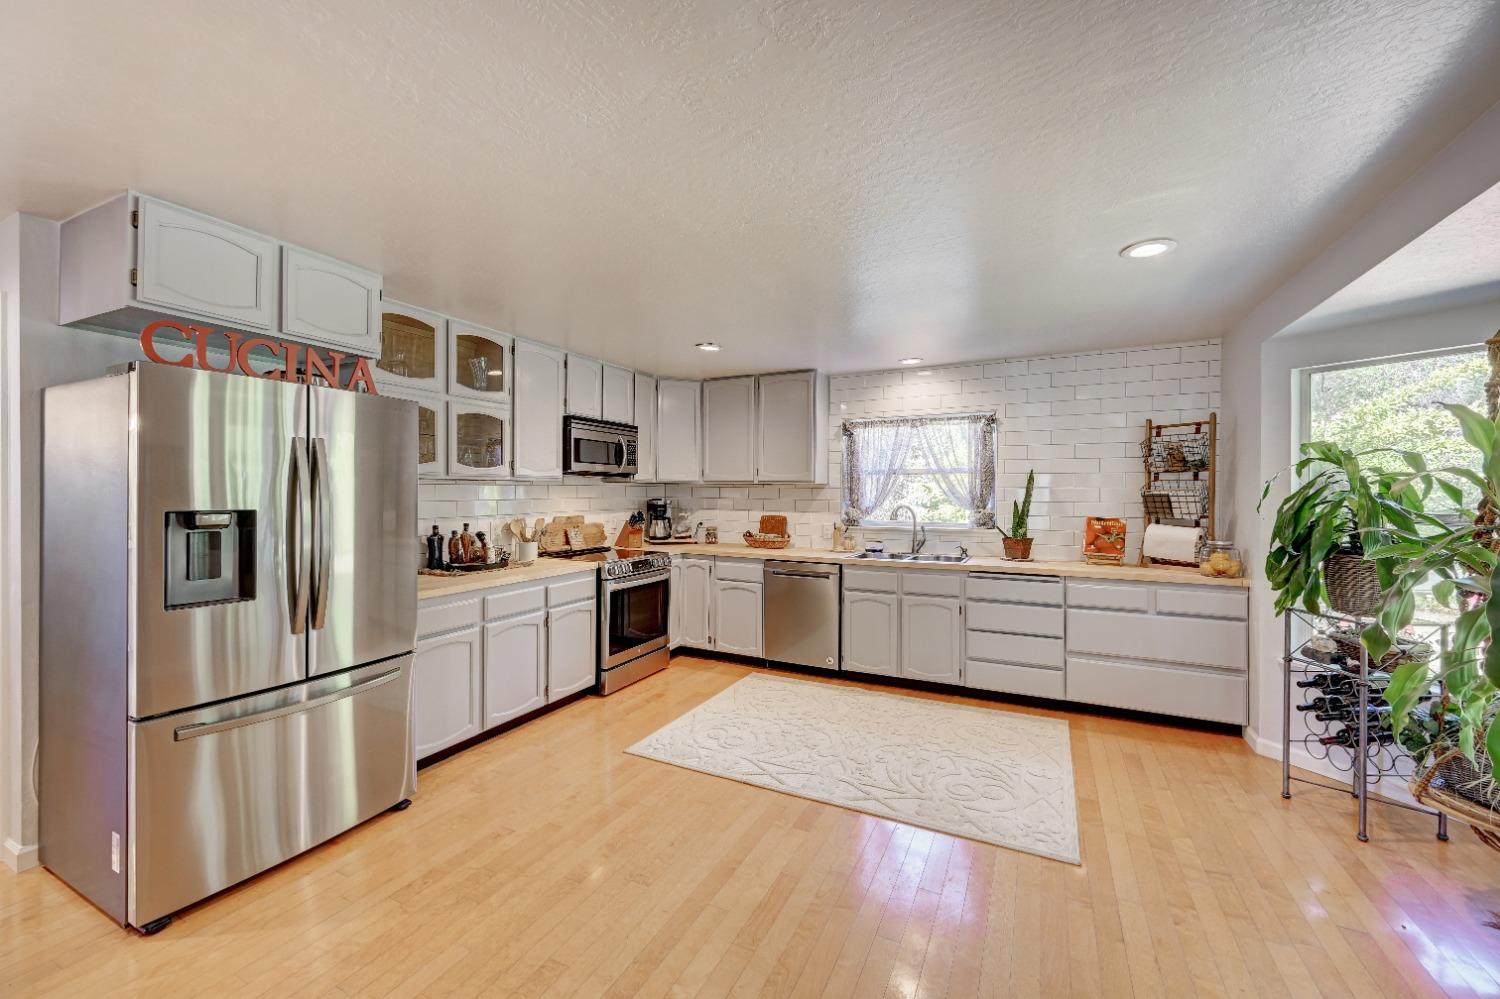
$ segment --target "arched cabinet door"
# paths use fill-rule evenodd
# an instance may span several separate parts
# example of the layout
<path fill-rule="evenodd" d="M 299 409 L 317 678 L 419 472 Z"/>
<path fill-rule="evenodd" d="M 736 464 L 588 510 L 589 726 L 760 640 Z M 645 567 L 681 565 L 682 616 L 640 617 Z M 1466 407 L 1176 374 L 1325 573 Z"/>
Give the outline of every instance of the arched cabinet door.
<path fill-rule="evenodd" d="M 547 611 L 537 610 L 532 612 L 485 625 L 484 676 L 484 713 L 483 726 L 487 729 L 527 714 L 547 704 Z"/>
<path fill-rule="evenodd" d="M 413 704 L 416 756 L 420 759 L 478 734 L 481 730 L 482 653 L 483 636 L 479 625 L 466 629 L 421 640 L 417 644 L 413 667 Z"/>
<path fill-rule="evenodd" d="M 842 668 L 846 671 L 898 677 L 901 673 L 900 644 L 900 598 L 896 593 L 845 591 L 843 595 L 842 646 Z"/>

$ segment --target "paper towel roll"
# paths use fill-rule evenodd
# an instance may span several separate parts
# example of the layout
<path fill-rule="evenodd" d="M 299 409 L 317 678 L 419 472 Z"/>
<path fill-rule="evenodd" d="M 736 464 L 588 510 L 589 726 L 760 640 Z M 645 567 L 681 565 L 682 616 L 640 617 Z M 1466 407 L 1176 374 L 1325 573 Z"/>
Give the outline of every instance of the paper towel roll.
<path fill-rule="evenodd" d="M 1151 524 L 1145 530 L 1142 552 L 1145 557 L 1160 560 L 1196 564 L 1198 548 L 1202 532 L 1202 528 Z"/>

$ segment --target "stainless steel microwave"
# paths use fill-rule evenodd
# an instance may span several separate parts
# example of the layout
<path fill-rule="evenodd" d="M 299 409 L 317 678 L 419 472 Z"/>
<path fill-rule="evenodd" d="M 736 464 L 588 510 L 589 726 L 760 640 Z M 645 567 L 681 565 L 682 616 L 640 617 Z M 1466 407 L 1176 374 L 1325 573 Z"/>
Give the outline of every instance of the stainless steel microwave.
<path fill-rule="evenodd" d="M 564 450 L 564 473 L 577 475 L 634 476 L 638 470 L 638 430 L 635 425 L 612 422 L 577 416 L 565 416 L 563 428 Z"/>

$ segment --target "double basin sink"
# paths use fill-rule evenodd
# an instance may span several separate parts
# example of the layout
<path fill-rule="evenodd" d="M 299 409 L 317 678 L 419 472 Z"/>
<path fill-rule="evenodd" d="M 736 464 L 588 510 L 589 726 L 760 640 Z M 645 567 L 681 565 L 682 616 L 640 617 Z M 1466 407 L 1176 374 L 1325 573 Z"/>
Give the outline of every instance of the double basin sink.
<path fill-rule="evenodd" d="M 852 557 L 857 560 L 866 560 L 896 562 L 936 563 L 965 563 L 971 560 L 968 555 L 946 554 L 923 554 L 871 552 L 865 551 Z"/>

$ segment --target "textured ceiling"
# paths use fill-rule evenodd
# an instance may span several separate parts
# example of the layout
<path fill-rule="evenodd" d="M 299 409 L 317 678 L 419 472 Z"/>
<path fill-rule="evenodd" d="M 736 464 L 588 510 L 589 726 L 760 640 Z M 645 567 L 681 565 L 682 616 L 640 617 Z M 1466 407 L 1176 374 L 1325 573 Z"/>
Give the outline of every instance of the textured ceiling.
<path fill-rule="evenodd" d="M 1388 317 L 1500 298 L 1500 185 L 1479 196 L 1323 302 L 1285 330 L 1287 334 L 1305 333 Z"/>
<path fill-rule="evenodd" d="M 16 208 L 60 218 L 132 186 L 384 271 L 391 295 L 659 373 L 703 374 L 814 365 L 834 370 L 883 367 L 910 353 L 934 363 L 1218 334 L 1500 97 L 1500 8 L 1495 0 L 1350 0 L 907 2 L 413 2 L 409 0 L 76 2 L 0 1 L 0 215 Z M 1178 252 L 1148 262 L 1119 259 L 1120 245 L 1161 233 L 1180 240 Z M 702 338 L 725 345 L 718 356 L 690 350 Z"/>

